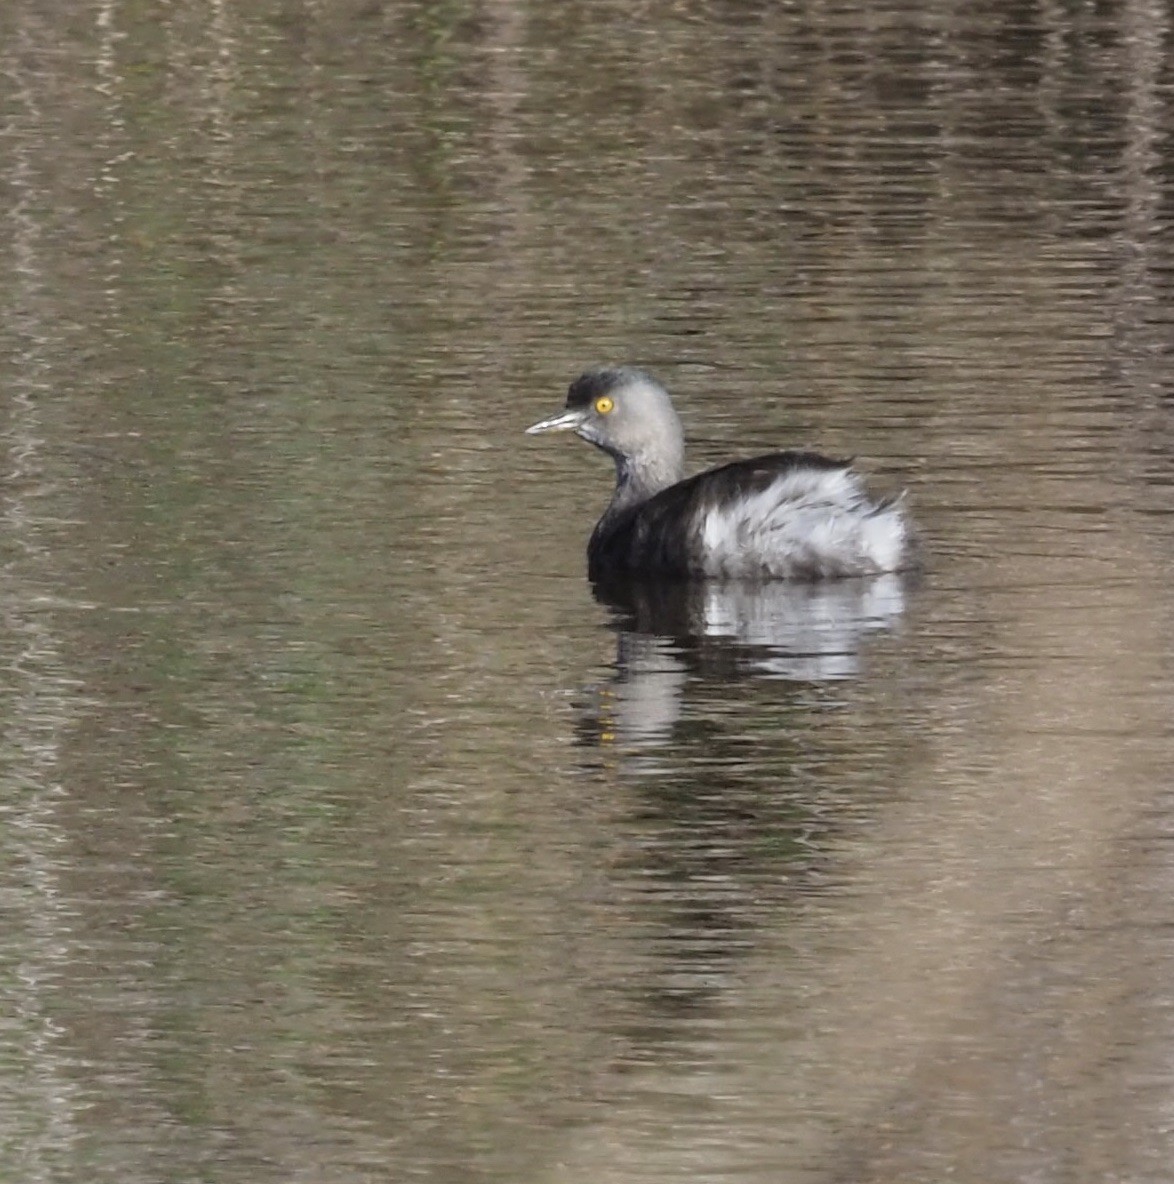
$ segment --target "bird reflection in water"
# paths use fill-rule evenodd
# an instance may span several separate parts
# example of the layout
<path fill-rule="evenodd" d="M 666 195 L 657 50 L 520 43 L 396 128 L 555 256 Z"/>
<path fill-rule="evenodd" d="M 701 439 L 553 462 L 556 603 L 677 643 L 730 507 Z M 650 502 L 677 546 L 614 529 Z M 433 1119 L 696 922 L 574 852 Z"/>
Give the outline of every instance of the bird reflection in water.
<path fill-rule="evenodd" d="M 583 719 L 579 738 L 585 743 L 637 748 L 658 746 L 667 742 L 680 718 L 689 682 L 730 683 L 744 679 L 772 679 L 811 684 L 858 678 L 863 648 L 870 635 L 893 630 L 901 618 L 913 576 L 890 574 L 870 578 L 815 582 L 671 581 L 633 578 L 594 584 L 595 599 L 611 609 L 618 638 L 614 682 L 599 691 L 591 719 Z"/>

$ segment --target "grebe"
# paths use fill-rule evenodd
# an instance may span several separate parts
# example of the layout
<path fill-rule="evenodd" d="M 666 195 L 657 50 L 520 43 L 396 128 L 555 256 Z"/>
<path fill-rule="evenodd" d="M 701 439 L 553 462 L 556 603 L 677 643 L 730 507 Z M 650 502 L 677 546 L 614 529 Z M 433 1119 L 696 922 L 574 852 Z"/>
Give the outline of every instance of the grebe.
<path fill-rule="evenodd" d="M 570 430 L 615 458 L 617 478 L 614 496 L 591 535 L 588 547 L 589 576 L 594 580 L 628 574 L 745 579 L 814 580 L 894 572 L 914 565 L 914 538 L 899 498 L 873 500 L 848 462 L 805 451 L 785 451 L 732 462 L 683 479 L 684 433 L 666 389 L 647 373 L 628 366 L 589 369 L 569 386 L 565 410 L 526 429 L 528 434 Z"/>

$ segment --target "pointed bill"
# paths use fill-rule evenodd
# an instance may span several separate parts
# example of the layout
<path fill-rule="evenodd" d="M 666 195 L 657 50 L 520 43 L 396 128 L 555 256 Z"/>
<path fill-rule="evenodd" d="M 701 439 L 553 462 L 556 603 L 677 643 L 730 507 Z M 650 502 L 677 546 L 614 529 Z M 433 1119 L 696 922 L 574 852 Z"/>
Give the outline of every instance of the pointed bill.
<path fill-rule="evenodd" d="M 576 430 L 584 421 L 587 413 L 584 409 L 575 409 L 573 410 L 564 410 L 553 416 L 534 424 L 525 430 L 525 434 L 536 434 L 548 432 Z"/>

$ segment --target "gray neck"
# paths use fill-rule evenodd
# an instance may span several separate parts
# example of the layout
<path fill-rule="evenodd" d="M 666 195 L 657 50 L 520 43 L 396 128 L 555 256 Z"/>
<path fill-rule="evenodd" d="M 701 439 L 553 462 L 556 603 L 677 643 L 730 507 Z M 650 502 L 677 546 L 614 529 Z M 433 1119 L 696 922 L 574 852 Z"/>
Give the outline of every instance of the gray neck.
<path fill-rule="evenodd" d="M 615 455 L 617 483 L 608 511 L 609 515 L 615 514 L 647 500 L 657 493 L 681 480 L 683 473 L 683 448 L 678 442 L 673 448 L 659 450 L 656 455 L 644 454 L 633 456 Z"/>

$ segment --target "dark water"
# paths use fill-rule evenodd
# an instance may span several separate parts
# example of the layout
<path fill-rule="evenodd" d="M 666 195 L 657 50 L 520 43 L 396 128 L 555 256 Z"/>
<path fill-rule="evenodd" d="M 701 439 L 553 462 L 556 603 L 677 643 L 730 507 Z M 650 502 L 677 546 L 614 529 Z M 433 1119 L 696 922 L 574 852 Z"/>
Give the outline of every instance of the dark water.
<path fill-rule="evenodd" d="M 0 18 L 0 1180 L 86 1184 L 419 1181 L 1158 1182 L 1174 1176 L 1174 744 L 1171 13 L 1154 0 L 1089 3 L 436 3 L 5 0 Z M 597 601 L 584 577 L 584 540 L 609 488 L 609 468 L 576 441 L 522 437 L 584 365 L 617 358 L 650 366 L 676 391 L 696 464 L 785 444 L 855 455 L 877 489 L 906 487 L 929 554 L 923 580 L 831 589 L 634 589 L 621 604 Z"/>

